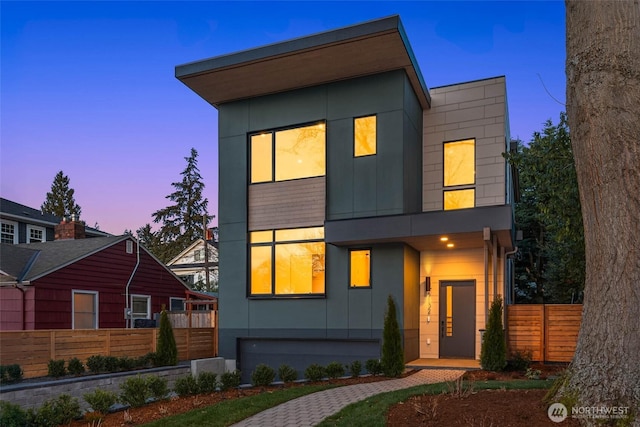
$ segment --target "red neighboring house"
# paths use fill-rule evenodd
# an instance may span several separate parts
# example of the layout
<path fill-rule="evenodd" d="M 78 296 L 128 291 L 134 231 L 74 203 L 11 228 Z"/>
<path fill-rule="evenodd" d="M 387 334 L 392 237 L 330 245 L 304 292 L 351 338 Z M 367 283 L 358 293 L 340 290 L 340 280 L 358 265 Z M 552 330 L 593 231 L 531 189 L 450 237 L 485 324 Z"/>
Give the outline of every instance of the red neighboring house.
<path fill-rule="evenodd" d="M 60 224 L 61 230 L 56 227 L 56 237 L 61 239 L 48 242 L 12 245 L 2 243 L 0 255 L 0 330 L 70 329 L 122 328 L 141 323 L 136 319 L 153 319 L 155 313 L 159 313 L 163 305 L 167 308 L 182 309 L 189 290 L 183 281 L 129 235 L 85 239 L 66 234 L 64 228 L 70 230 L 75 225 L 71 222 Z"/>

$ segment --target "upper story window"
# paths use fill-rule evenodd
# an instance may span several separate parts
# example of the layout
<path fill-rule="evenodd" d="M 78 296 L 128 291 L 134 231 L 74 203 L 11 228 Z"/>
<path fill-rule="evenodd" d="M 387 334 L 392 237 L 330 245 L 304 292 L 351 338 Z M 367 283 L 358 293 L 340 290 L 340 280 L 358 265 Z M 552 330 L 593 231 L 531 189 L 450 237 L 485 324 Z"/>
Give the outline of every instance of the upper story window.
<path fill-rule="evenodd" d="M 251 183 L 281 181 L 320 176 L 324 176 L 326 172 L 326 127 L 324 123 L 316 123 L 316 124 L 251 135 L 250 140 L 250 156 L 251 164 L 250 179 Z"/>
<path fill-rule="evenodd" d="M 475 174 L 476 170 L 475 165 L 475 138 L 444 143 L 444 210 L 471 208 L 475 206 Z"/>
<path fill-rule="evenodd" d="M 376 155 L 376 140 L 377 136 L 376 129 L 376 116 L 367 116 L 367 117 L 354 118 L 354 157 L 358 157 L 372 155 Z"/>
<path fill-rule="evenodd" d="M 325 291 L 325 256 L 324 227 L 256 231 L 250 233 L 250 295 L 255 296 L 283 296 L 322 295 Z"/>
<path fill-rule="evenodd" d="M 31 225 L 27 225 L 27 243 L 43 242 L 46 241 L 46 233 L 45 228 Z"/>
<path fill-rule="evenodd" d="M 18 244 L 18 227 L 16 222 L 10 221 L 2 220 L 1 225 L 1 243 Z"/>
<path fill-rule="evenodd" d="M 371 249 L 355 249 L 350 251 L 350 287 L 371 287 Z"/>

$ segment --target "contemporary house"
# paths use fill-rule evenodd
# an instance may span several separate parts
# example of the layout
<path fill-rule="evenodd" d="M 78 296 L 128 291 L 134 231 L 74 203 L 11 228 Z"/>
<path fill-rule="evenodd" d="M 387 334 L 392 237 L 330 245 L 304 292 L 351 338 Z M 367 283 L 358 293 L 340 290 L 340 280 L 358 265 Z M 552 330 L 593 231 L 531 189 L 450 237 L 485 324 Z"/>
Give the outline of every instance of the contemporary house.
<path fill-rule="evenodd" d="M 71 238 L 28 244 L 0 244 L 0 330 L 71 329 L 121 328 L 135 325 L 136 321 L 152 320 L 162 307 L 183 306 L 189 291 L 188 287 L 164 265 L 129 235 L 88 238 Z"/>
<path fill-rule="evenodd" d="M 205 240 L 201 238 L 196 240 L 188 247 L 167 263 L 167 266 L 191 288 L 200 291 L 217 291 L 218 287 L 218 243 L 210 239 Z"/>
<path fill-rule="evenodd" d="M 382 329 L 388 294 L 395 300 L 407 363 L 418 358 L 479 358 L 481 337 L 491 300 L 505 292 L 510 272 L 509 252 L 514 249 L 512 172 L 501 155 L 511 147 L 504 76 L 428 89 L 398 15 L 318 34 L 175 67 L 178 79 L 218 110 L 220 267 L 219 355 L 235 361 L 246 377 L 259 362 L 276 367 L 285 362 L 301 370 L 312 363 L 363 361 L 380 356 Z"/>

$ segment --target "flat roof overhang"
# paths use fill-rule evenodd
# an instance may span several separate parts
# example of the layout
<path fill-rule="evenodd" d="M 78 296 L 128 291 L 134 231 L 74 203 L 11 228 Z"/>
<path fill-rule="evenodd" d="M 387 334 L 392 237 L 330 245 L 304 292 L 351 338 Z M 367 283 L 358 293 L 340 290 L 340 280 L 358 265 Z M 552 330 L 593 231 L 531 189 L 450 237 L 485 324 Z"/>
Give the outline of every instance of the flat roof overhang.
<path fill-rule="evenodd" d="M 325 242 L 338 246 L 354 246 L 385 243 L 405 243 L 419 251 L 448 249 L 439 238 L 446 236 L 456 249 L 482 248 L 484 244 L 483 228 L 488 227 L 497 238 L 498 245 L 508 250 L 513 250 L 513 218 L 512 207 L 507 205 L 448 211 L 436 211 L 413 214 L 325 221 Z"/>
<path fill-rule="evenodd" d="M 175 70 L 175 77 L 216 108 L 224 103 L 313 86 L 400 69 L 405 70 L 423 109 L 429 109 L 431 100 L 429 93 L 399 17 L 393 16 L 274 44 L 177 66 Z"/>

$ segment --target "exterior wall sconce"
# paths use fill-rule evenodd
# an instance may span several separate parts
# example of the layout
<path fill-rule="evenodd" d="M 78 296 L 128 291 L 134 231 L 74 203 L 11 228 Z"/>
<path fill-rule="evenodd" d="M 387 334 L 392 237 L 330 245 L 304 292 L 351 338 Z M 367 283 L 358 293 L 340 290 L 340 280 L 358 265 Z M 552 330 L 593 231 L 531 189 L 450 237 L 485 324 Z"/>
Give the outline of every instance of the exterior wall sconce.
<path fill-rule="evenodd" d="M 428 294 L 431 290 L 431 281 L 430 277 L 426 277 L 425 280 L 425 290 Z"/>

